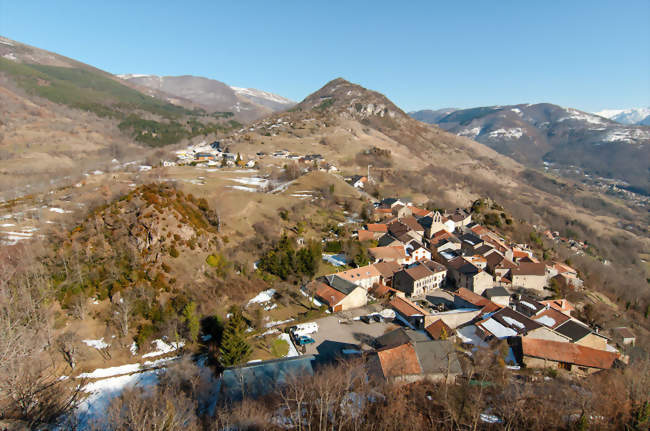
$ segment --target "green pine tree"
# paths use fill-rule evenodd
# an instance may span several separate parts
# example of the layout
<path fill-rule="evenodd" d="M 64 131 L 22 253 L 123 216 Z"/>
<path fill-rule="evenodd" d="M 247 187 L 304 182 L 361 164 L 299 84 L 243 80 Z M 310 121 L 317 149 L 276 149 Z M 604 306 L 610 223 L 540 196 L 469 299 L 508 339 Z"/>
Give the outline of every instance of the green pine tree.
<path fill-rule="evenodd" d="M 252 350 L 246 339 L 246 333 L 247 325 L 240 309 L 234 307 L 231 311 L 231 316 L 228 320 L 224 329 L 220 351 L 219 363 L 225 367 L 241 364 L 247 361 L 251 354 Z"/>
<path fill-rule="evenodd" d="M 192 343 L 197 341 L 200 329 L 200 322 L 198 314 L 196 311 L 196 303 L 192 301 L 184 307 L 183 314 L 184 320 L 187 326 L 188 338 Z"/>

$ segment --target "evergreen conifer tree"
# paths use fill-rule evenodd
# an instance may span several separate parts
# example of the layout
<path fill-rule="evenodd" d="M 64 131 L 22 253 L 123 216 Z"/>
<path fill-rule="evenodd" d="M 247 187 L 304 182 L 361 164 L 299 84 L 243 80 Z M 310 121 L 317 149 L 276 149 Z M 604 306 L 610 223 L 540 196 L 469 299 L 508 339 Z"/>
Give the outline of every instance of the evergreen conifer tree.
<path fill-rule="evenodd" d="M 247 325 L 242 314 L 241 310 L 234 307 L 231 311 L 231 316 L 228 320 L 224 329 L 220 351 L 219 363 L 225 367 L 241 364 L 247 361 L 251 354 L 252 350 L 246 339 L 246 331 Z"/>
<path fill-rule="evenodd" d="M 187 326 L 188 339 L 192 342 L 196 342 L 200 331 L 200 322 L 198 314 L 196 310 L 197 307 L 195 302 L 193 301 L 186 305 L 183 311 L 183 317 Z"/>

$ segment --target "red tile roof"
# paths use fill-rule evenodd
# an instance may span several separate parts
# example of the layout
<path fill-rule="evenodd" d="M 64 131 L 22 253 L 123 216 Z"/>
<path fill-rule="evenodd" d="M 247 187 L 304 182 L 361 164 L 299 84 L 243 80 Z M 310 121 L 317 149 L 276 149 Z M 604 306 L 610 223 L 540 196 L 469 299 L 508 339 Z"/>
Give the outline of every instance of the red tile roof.
<path fill-rule="evenodd" d="M 335 274 L 340 277 L 355 284 L 361 280 L 377 277 L 381 276 L 381 274 L 373 264 L 357 268 L 355 268 L 339 272 Z"/>
<path fill-rule="evenodd" d="M 380 232 L 384 233 L 388 232 L 388 226 L 385 224 L 367 224 L 366 228 L 367 228 L 368 231 L 375 232 Z"/>
<path fill-rule="evenodd" d="M 546 272 L 546 267 L 544 263 L 539 263 L 521 262 L 517 268 L 512 269 L 512 274 L 518 276 L 545 276 Z"/>
<path fill-rule="evenodd" d="M 563 362 L 587 367 L 605 369 L 611 368 L 615 360 L 619 357 L 618 353 L 601 350 L 579 345 L 574 343 L 561 342 L 536 339 L 526 337 L 521 339 L 522 345 L 522 351 L 524 356 L 528 356 L 560 362 Z"/>
<path fill-rule="evenodd" d="M 488 229 L 480 225 L 476 225 L 471 228 L 471 231 L 480 236 L 489 232 Z"/>
<path fill-rule="evenodd" d="M 388 246 L 386 247 L 379 247 L 369 248 L 368 251 L 370 255 L 377 259 L 388 261 L 394 261 L 406 258 L 405 250 L 403 246 Z"/>
<path fill-rule="evenodd" d="M 389 303 L 391 307 L 392 307 L 401 314 L 408 317 L 417 315 L 422 316 L 430 314 L 418 306 L 416 304 L 405 298 L 400 297 L 396 296 Z"/>
<path fill-rule="evenodd" d="M 332 307 L 337 304 L 344 299 L 346 295 L 331 287 L 323 283 L 319 283 L 316 288 L 315 296 L 324 302 L 329 306 Z"/>
<path fill-rule="evenodd" d="M 402 265 L 401 265 L 396 262 L 380 262 L 373 264 L 382 277 L 387 278 L 391 277 L 402 269 Z"/>
<path fill-rule="evenodd" d="M 560 273 L 577 273 L 577 271 L 571 267 L 565 264 L 556 262 L 554 264 L 555 269 Z"/>
<path fill-rule="evenodd" d="M 375 236 L 375 233 L 367 230 L 359 230 L 358 233 L 358 240 L 361 241 L 366 241 L 373 240 Z"/>
<path fill-rule="evenodd" d="M 426 326 L 425 331 L 435 340 L 440 340 L 443 334 L 443 330 L 447 337 L 452 336 L 453 330 L 449 326 L 442 321 L 442 319 L 438 319 L 427 327 Z"/>
<path fill-rule="evenodd" d="M 502 308 L 502 307 L 486 298 L 483 297 L 465 288 L 461 288 L 453 294 L 469 303 L 482 308 L 484 312 L 490 312 L 498 310 Z"/>
<path fill-rule="evenodd" d="M 424 217 L 432 213 L 431 212 L 430 210 L 422 209 L 412 206 L 408 207 L 410 208 L 413 214 L 414 215 L 418 217 Z"/>
<path fill-rule="evenodd" d="M 423 371 L 422 370 L 415 349 L 411 344 L 407 343 L 396 347 L 380 349 L 376 353 L 378 357 L 382 372 L 385 378 L 419 374 Z"/>
<path fill-rule="evenodd" d="M 419 223 L 415 217 L 411 216 L 408 217 L 404 217 L 398 220 L 405 225 L 410 229 L 417 232 L 418 231 L 424 231 L 424 229 Z"/>
<path fill-rule="evenodd" d="M 443 229 L 439 231 L 434 233 L 431 239 L 432 242 L 436 242 L 442 239 L 448 238 L 452 236 L 452 234 Z"/>
<path fill-rule="evenodd" d="M 575 308 L 570 302 L 565 299 L 558 299 L 554 300 L 548 300 L 540 301 L 543 305 L 548 305 L 552 308 L 563 313 L 566 313 L 575 310 Z"/>
<path fill-rule="evenodd" d="M 388 294 L 392 292 L 396 292 L 397 290 L 380 283 L 376 283 L 369 291 L 373 296 L 377 297 L 381 297 Z"/>
<path fill-rule="evenodd" d="M 553 329 L 556 327 L 569 320 L 569 316 L 564 314 L 559 311 L 552 308 L 549 308 L 530 318 L 540 323 Z"/>
<path fill-rule="evenodd" d="M 529 254 L 526 252 L 519 250 L 513 250 L 513 257 L 516 259 L 524 258 L 525 257 L 529 257 Z"/>

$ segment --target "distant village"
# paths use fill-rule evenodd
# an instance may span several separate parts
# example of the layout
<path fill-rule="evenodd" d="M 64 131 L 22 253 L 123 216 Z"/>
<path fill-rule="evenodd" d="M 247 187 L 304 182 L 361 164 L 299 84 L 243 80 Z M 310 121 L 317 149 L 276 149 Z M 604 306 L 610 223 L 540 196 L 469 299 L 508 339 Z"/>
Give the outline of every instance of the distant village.
<path fill-rule="evenodd" d="M 271 153 L 257 152 L 254 157 L 243 156 L 240 154 L 229 152 L 227 147 L 221 141 L 215 141 L 209 144 L 204 142 L 198 144 L 192 145 L 185 149 L 176 151 L 177 161 L 164 161 L 163 166 L 190 165 L 204 165 L 208 167 L 240 167 L 253 168 L 257 166 L 257 161 L 263 158 L 267 157 L 279 159 L 291 160 L 310 168 L 317 166 L 319 170 L 330 172 L 338 172 L 338 167 L 325 162 L 323 156 L 319 154 L 312 154 L 302 155 L 291 153 L 287 150 L 279 150 Z"/>
<path fill-rule="evenodd" d="M 470 356 L 479 348 L 491 348 L 501 339 L 508 347 L 504 362 L 512 371 L 542 369 L 582 376 L 626 364 L 628 359 L 620 350 L 635 343 L 635 336 L 627 327 L 616 328 L 606 333 L 577 319 L 575 306 L 564 298 L 557 298 L 550 285 L 560 285 L 570 289 L 582 289 L 583 283 L 576 270 L 562 262 L 541 263 L 526 244 L 512 244 L 493 231 L 472 221 L 471 213 L 461 208 L 447 214 L 420 208 L 397 198 L 388 198 L 374 204 L 373 223 L 367 223 L 354 234 L 359 241 L 372 241 L 377 245 L 368 249 L 370 264 L 348 269 L 350 258 L 344 254 L 323 256 L 329 263 L 347 268 L 312 280 L 301 287 L 303 295 L 310 297 L 314 304 L 327 310 L 327 317 L 289 328 L 292 355 L 284 359 L 252 363 L 226 369 L 222 377 L 224 394 L 237 399 L 248 384 L 250 391 L 259 390 L 265 381 L 258 376 L 311 372 L 317 363 L 357 357 L 362 358 L 370 375 L 390 381 L 410 382 L 425 379 L 451 382 L 464 374 L 460 355 Z M 362 188 L 365 176 L 347 179 L 354 186 Z M 551 231 L 546 235 L 555 238 Z"/>

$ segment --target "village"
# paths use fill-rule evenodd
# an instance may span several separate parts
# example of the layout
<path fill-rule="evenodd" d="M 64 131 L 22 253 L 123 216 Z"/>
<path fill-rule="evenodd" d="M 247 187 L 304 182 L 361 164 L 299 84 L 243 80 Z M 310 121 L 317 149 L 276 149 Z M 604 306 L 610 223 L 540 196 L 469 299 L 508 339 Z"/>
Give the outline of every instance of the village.
<path fill-rule="evenodd" d="M 616 367 L 624 367 L 630 358 L 620 352 L 635 343 L 635 335 L 626 326 L 604 331 L 576 319 L 576 307 L 568 300 L 557 296 L 557 285 L 569 289 L 583 289 L 583 283 L 575 269 L 562 261 L 543 263 L 526 244 L 512 244 L 493 231 L 473 221 L 470 211 L 460 208 L 445 214 L 420 208 L 405 200 L 386 198 L 374 204 L 373 222 L 364 224 L 353 235 L 360 241 L 369 241 L 377 245 L 368 249 L 369 264 L 357 268 L 343 252 L 337 255 L 324 254 L 322 258 L 337 266 L 353 267 L 315 278 L 301 287 L 302 294 L 327 313 L 325 317 L 296 325 L 286 324 L 283 336 L 292 343 L 287 357 L 269 361 L 256 361 L 227 369 L 222 373 L 220 391 L 225 398 L 241 399 L 245 394 L 259 394 L 295 373 L 313 374 L 320 364 L 359 359 L 364 362 L 369 375 L 390 382 L 412 382 L 424 379 L 451 383 L 467 374 L 462 365 L 479 349 L 494 349 L 505 342 L 504 365 L 514 373 L 565 373 L 576 378 Z M 268 307 L 274 295 L 271 291 L 260 305 Z M 350 184 L 357 186 L 363 178 L 355 177 Z"/>

